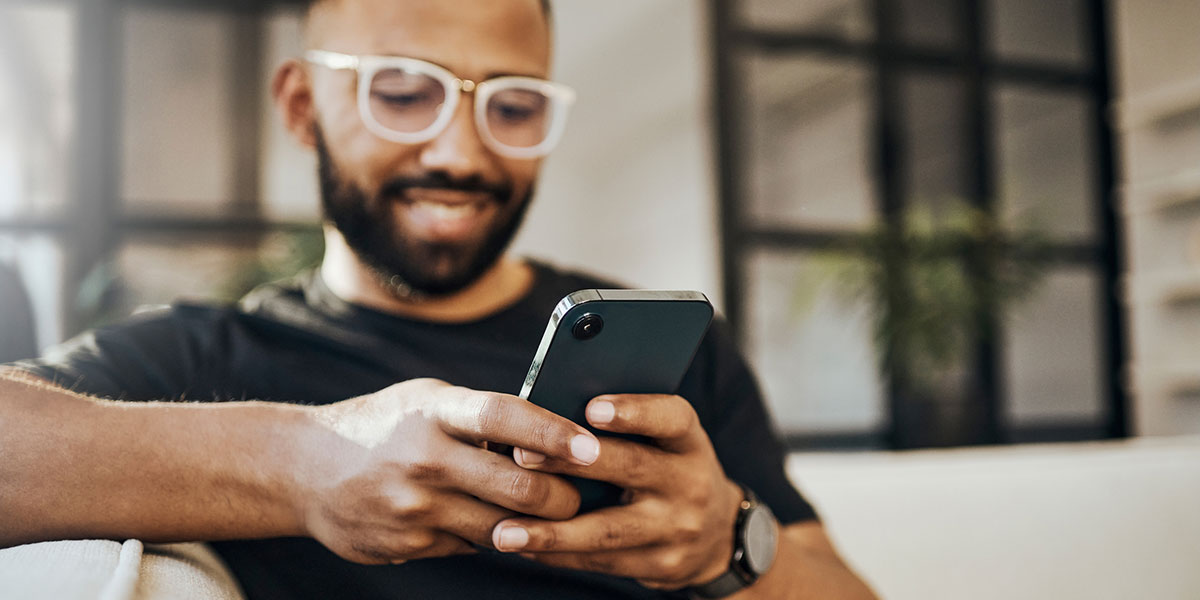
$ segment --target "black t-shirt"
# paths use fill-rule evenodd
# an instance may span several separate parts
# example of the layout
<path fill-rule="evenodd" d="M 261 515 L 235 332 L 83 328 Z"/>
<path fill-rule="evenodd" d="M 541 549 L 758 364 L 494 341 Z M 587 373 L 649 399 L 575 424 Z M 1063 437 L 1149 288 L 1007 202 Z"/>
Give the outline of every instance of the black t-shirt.
<path fill-rule="evenodd" d="M 130 401 L 166 400 L 217 401 L 250 399 L 306 404 L 326 404 L 368 393 L 411 378 L 432 377 L 476 389 L 517 394 L 553 308 L 562 297 L 578 289 L 616 287 L 609 283 L 535 263 L 535 286 L 521 301 L 491 316 L 466 324 L 438 324 L 394 316 L 341 301 L 311 272 L 290 281 L 258 288 L 235 306 L 220 307 L 179 304 L 81 335 L 40 359 L 19 365 L 40 376 L 82 393 Z M 673 595 L 643 588 L 630 580 L 546 567 L 518 556 L 493 553 L 416 561 L 394 566 L 364 566 L 345 561 L 311 539 L 281 539 L 215 542 L 211 545 L 224 558 L 250 598 L 553 598 L 557 599 L 668 598 Z M 755 381 L 734 348 L 724 324 L 718 321 L 708 334 L 678 392 L 694 405 L 728 476 L 751 487 L 785 523 L 815 518 L 813 509 L 785 479 L 783 447 L 772 432 Z"/>

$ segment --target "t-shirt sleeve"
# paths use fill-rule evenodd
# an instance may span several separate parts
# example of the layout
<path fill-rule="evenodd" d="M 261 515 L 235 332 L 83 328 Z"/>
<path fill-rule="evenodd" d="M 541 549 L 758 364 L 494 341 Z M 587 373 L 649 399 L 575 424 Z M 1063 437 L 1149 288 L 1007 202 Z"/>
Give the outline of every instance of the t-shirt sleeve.
<path fill-rule="evenodd" d="M 201 339 L 189 331 L 189 319 L 176 307 L 137 315 L 124 322 L 88 331 L 46 352 L 41 358 L 13 363 L 12 366 L 67 389 L 92 396 L 129 401 L 186 400 L 188 392 L 195 384 L 204 365 Z"/>
<path fill-rule="evenodd" d="M 785 468 L 786 449 L 773 428 L 756 381 L 746 362 L 738 353 L 727 326 L 722 320 L 716 320 L 681 388 L 681 394 L 693 402 L 728 477 L 750 488 L 771 508 L 782 524 L 818 519 L 815 509 L 805 500 L 788 479 Z M 689 394 L 705 399 L 697 402 Z"/>

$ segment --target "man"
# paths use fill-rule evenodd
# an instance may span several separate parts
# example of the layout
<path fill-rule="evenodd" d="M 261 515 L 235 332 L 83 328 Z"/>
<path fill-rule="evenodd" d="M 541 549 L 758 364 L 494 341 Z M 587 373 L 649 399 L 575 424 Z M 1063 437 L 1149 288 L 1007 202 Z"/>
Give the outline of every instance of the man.
<path fill-rule="evenodd" d="M 326 226 L 326 256 L 320 271 L 254 292 L 234 309 L 182 305 L 88 334 L 0 382 L 0 454 L 0 545 L 79 537 L 212 541 L 250 597 L 352 598 L 663 598 L 678 593 L 745 598 L 870 597 L 870 593 L 840 561 L 807 503 L 789 486 L 753 380 L 719 325 L 707 338 L 680 390 L 681 396 L 604 396 L 588 404 L 588 420 L 600 430 L 648 436 L 646 445 L 601 436 L 502 392 L 518 389 L 551 308 L 566 292 L 609 284 L 502 254 L 531 198 L 540 160 L 554 143 L 571 92 L 549 81 L 550 39 L 546 7 L 535 0 L 324 0 L 310 9 L 306 60 L 284 64 L 273 82 L 274 98 L 289 132 L 318 153 Z M 613 482 L 627 490 L 623 505 L 578 515 L 579 495 L 561 474 Z M 485 450 L 484 442 L 515 446 L 512 457 Z M 754 494 L 784 522 L 775 541 L 772 520 Z M 756 553 L 758 565 L 735 559 Z M 218 403 L 153 402 L 188 399 Z"/>

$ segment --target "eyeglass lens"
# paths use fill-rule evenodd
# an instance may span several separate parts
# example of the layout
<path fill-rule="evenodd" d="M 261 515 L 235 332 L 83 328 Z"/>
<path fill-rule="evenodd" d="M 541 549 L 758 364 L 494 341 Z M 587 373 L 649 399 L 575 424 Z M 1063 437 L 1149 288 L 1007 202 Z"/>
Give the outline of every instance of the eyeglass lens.
<path fill-rule="evenodd" d="M 376 71 L 370 86 L 370 109 L 375 120 L 384 127 L 400 133 L 416 133 L 424 131 L 436 122 L 447 101 L 447 90 L 442 81 L 430 74 L 397 68 Z M 525 87 L 518 82 L 508 82 L 488 95 L 484 109 L 484 126 L 496 141 L 507 146 L 519 148 L 532 148 L 542 143 L 548 137 L 554 109 L 552 98 L 534 86 Z"/>
<path fill-rule="evenodd" d="M 383 69 L 375 74 L 370 87 L 370 105 L 373 117 L 384 127 L 402 133 L 417 133 L 429 128 L 436 120 L 446 100 L 446 89 L 441 82 L 428 74 L 400 69 Z"/>

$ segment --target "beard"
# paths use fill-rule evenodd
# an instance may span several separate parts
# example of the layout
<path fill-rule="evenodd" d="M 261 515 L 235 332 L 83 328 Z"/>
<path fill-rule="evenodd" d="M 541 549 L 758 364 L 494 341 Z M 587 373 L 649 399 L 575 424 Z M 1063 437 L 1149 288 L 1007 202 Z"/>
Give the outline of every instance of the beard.
<path fill-rule="evenodd" d="M 370 195 L 355 184 L 341 177 L 329 153 L 320 129 L 315 132 L 319 180 L 323 213 L 326 220 L 333 223 L 358 258 L 395 297 L 403 299 L 444 296 L 459 292 L 476 281 L 496 263 L 510 244 L 521 224 L 533 194 L 533 188 L 517 199 L 510 184 L 487 184 L 480 178 L 455 179 L 442 172 L 432 172 L 410 177 L 396 177 L 385 181 L 374 195 Z M 408 192 L 414 189 L 438 189 L 487 194 L 500 208 L 498 219 L 480 240 L 458 243 L 421 241 L 406 236 L 393 214 Z"/>

